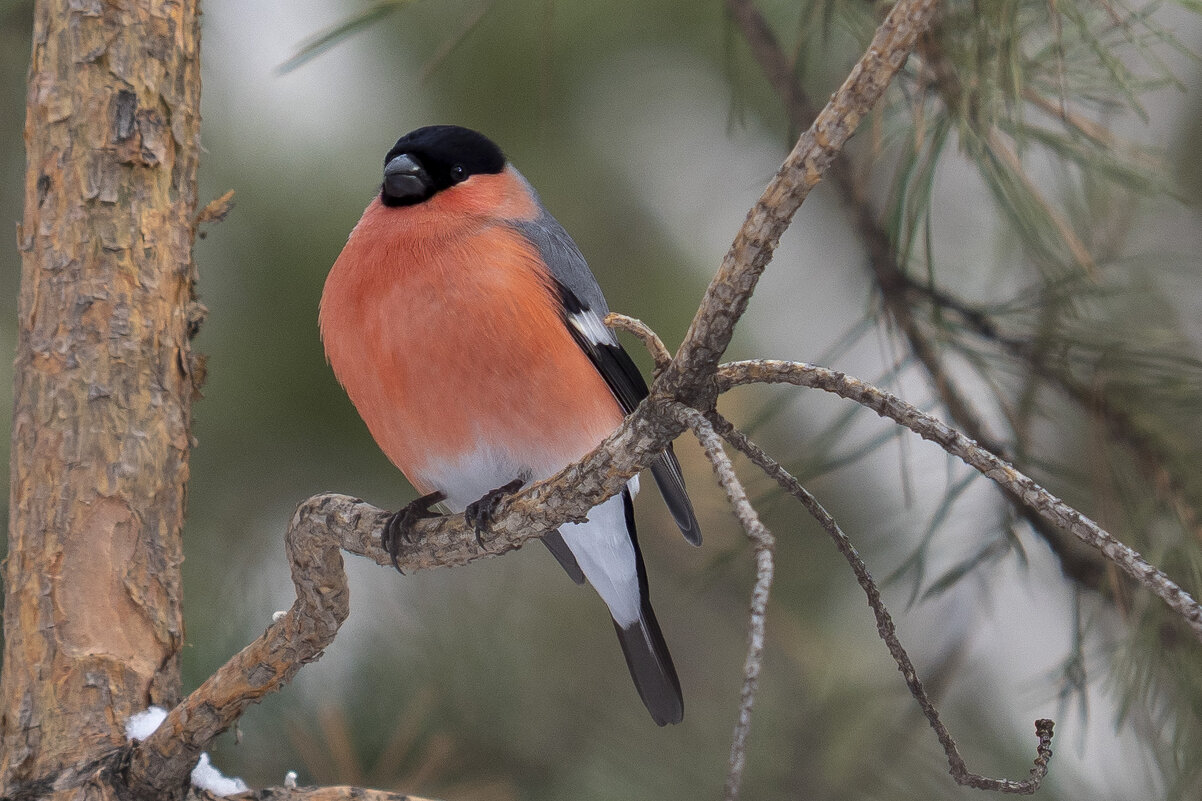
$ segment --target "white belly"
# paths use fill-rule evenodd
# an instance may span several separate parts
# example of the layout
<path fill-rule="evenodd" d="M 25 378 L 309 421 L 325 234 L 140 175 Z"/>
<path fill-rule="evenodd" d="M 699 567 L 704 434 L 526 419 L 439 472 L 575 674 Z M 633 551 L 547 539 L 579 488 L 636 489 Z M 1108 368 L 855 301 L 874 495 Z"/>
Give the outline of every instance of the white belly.
<path fill-rule="evenodd" d="M 623 627 L 638 620 L 640 604 L 635 551 L 627 528 L 622 497 L 618 494 L 589 511 L 587 523 L 562 525 L 560 532 L 587 579 L 609 608 L 612 616 Z M 446 494 L 446 505 L 453 512 L 460 512 L 487 493 L 519 478 L 526 482 L 548 478 L 568 463 L 539 469 L 523 463 L 512 454 L 496 447 L 481 445 L 477 449 L 454 460 L 428 465 L 418 478 L 427 485 Z M 632 495 L 638 494 L 639 484 L 637 475 L 628 484 Z"/>

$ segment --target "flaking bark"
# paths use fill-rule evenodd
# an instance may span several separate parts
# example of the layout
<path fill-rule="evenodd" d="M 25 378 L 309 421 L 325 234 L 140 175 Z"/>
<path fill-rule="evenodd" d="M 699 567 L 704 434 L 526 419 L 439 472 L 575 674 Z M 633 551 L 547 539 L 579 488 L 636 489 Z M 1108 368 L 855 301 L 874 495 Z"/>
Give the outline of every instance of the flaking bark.
<path fill-rule="evenodd" d="M 194 386 L 189 322 L 196 317 L 191 254 L 199 131 L 199 33 L 196 0 L 134 0 L 118 3 L 83 0 L 42 0 L 36 4 L 25 132 L 27 155 L 24 216 L 18 231 L 22 271 L 14 408 L 0 738 L 0 794 L 13 795 L 73 765 L 86 765 L 124 741 L 123 725 L 129 714 L 152 703 L 172 706 L 180 695 L 179 654 L 183 637 L 179 568 Z"/>

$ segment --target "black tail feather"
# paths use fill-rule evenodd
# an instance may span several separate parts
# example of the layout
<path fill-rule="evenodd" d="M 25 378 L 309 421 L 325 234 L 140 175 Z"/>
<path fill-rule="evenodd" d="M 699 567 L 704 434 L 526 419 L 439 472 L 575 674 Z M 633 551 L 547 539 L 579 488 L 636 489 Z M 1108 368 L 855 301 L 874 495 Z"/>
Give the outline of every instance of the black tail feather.
<path fill-rule="evenodd" d="M 651 606 L 645 568 L 638 542 L 632 500 L 628 490 L 624 490 L 622 495 L 627 526 L 635 552 L 640 598 L 640 612 L 638 620 L 624 628 L 613 621 L 628 668 L 640 697 L 656 723 L 661 726 L 671 723 L 679 723 L 683 717 L 683 697 L 678 678 L 665 640 Z"/>
<path fill-rule="evenodd" d="M 694 545 L 701 545 L 701 532 L 690 500 L 687 493 L 679 463 L 670 444 L 666 451 L 651 464 L 652 474 L 669 509 L 677 525 L 688 542 Z"/>
<path fill-rule="evenodd" d="M 556 530 L 543 535 L 542 541 L 575 584 L 580 585 L 585 583 L 586 579 L 574 555 L 563 539 L 560 531 Z"/>
<path fill-rule="evenodd" d="M 628 667 L 639 695 L 655 722 L 661 726 L 678 723 L 683 719 L 683 698 L 678 678 L 665 641 L 649 603 L 644 602 L 639 620 L 624 629 L 615 622 L 615 628 Z"/>

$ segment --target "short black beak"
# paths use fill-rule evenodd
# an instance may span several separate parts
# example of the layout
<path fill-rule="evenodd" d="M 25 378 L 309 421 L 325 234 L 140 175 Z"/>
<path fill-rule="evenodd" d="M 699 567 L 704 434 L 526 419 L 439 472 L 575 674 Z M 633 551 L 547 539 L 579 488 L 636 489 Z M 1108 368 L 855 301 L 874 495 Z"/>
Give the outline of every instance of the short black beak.
<path fill-rule="evenodd" d="M 401 154 L 389 161 L 384 169 L 383 196 L 386 203 L 391 200 L 393 205 L 402 205 L 416 203 L 429 196 L 433 188 L 433 184 L 428 174 L 422 166 L 408 154 Z"/>

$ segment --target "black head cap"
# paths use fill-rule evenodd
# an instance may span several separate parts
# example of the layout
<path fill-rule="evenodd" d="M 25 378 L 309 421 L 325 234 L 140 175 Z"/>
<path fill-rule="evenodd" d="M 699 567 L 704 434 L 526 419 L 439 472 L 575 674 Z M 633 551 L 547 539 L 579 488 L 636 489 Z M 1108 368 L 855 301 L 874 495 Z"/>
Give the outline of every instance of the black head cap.
<path fill-rule="evenodd" d="M 424 201 L 439 191 L 455 185 L 476 174 L 497 174 L 504 169 L 506 159 L 499 147 L 482 134 L 466 128 L 450 125 L 439 125 L 420 128 L 400 138 L 385 157 L 384 178 L 380 199 L 387 206 L 413 205 Z"/>

